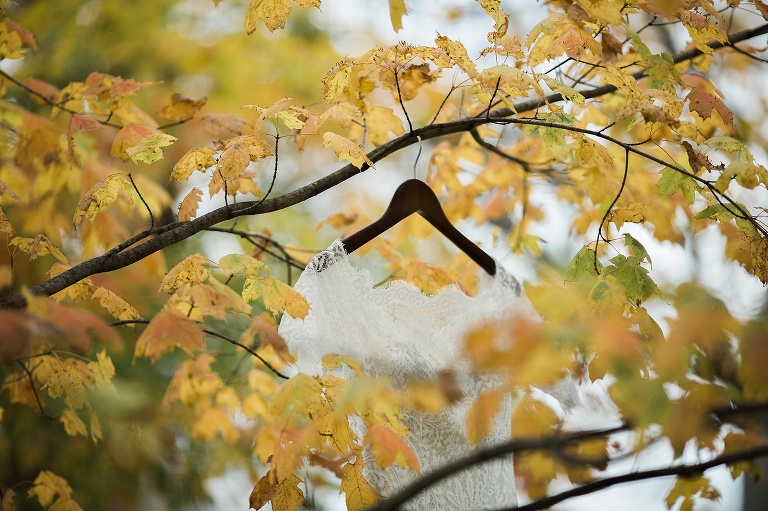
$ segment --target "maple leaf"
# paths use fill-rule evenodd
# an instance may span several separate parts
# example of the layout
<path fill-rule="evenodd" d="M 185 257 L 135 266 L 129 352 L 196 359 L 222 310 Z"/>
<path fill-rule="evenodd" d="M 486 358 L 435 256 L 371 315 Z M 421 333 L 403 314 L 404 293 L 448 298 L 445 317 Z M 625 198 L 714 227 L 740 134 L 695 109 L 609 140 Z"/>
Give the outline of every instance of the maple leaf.
<path fill-rule="evenodd" d="M 364 463 L 361 456 L 357 456 L 357 461 L 354 463 L 347 463 L 342 469 L 343 475 L 340 487 L 340 493 L 344 492 L 346 496 L 346 503 L 349 511 L 361 511 L 370 507 L 378 501 L 380 497 L 378 493 L 365 478 L 363 474 Z"/>
<path fill-rule="evenodd" d="M 250 158 L 247 149 L 238 144 L 225 148 L 220 157 L 216 169 L 226 181 L 238 176 L 247 168 L 250 162 Z"/>
<path fill-rule="evenodd" d="M 714 41 L 724 43 L 728 43 L 728 35 L 722 30 L 709 18 L 696 12 L 690 11 L 681 11 L 679 18 L 688 31 L 697 49 L 701 50 L 705 54 L 711 54 L 713 50 L 708 43 Z"/>
<path fill-rule="evenodd" d="M 133 187 L 128 176 L 124 174 L 113 174 L 101 180 L 95 184 L 88 191 L 79 202 L 74 215 L 73 220 L 74 225 L 78 226 L 86 216 L 92 222 L 97 214 L 117 200 L 120 191 L 124 192 L 131 203 L 134 203 L 131 194 Z"/>
<path fill-rule="evenodd" d="M 216 437 L 217 433 L 221 435 L 224 440 L 232 444 L 236 442 L 239 435 L 229 415 L 220 407 L 213 406 L 207 408 L 196 420 L 190 432 L 191 438 L 207 442 L 212 440 Z"/>
<path fill-rule="evenodd" d="M 213 113 L 201 115 L 200 119 L 205 129 L 212 135 L 215 140 L 225 140 L 246 134 L 251 134 L 253 131 L 253 126 L 247 121 L 241 118 L 232 115 Z"/>
<path fill-rule="evenodd" d="M 364 445 L 368 445 L 371 453 L 380 467 L 384 469 L 394 464 L 402 468 L 409 468 L 415 472 L 420 473 L 420 466 L 417 458 L 409 445 L 398 435 L 381 424 L 376 423 L 371 426 L 365 436 L 363 441 Z"/>
<path fill-rule="evenodd" d="M 676 504 L 678 500 L 683 499 L 679 511 L 692 511 L 694 504 L 694 497 L 699 497 L 710 500 L 718 500 L 721 496 L 720 492 L 712 486 L 708 478 L 702 475 L 690 477 L 680 476 L 676 478 L 675 483 L 665 498 L 665 502 L 670 509 Z"/>
<path fill-rule="evenodd" d="M 11 224 L 6 216 L 0 207 L 0 233 L 3 233 L 9 236 L 13 236 L 14 230 Z"/>
<path fill-rule="evenodd" d="M 209 274 L 204 265 L 209 261 L 205 257 L 199 254 L 194 254 L 187 257 L 171 269 L 162 280 L 160 290 L 172 294 L 183 285 L 187 284 L 194 285 L 202 282 L 208 279 Z"/>
<path fill-rule="evenodd" d="M 233 146 L 237 146 L 244 147 L 247 151 L 251 162 L 256 162 L 264 158 L 273 154 L 271 150 L 267 146 L 266 142 L 260 137 L 252 135 L 244 135 L 246 136 L 235 137 L 228 140 L 225 144 L 225 148 L 229 148 Z"/>
<path fill-rule="evenodd" d="M 494 20 L 494 28 L 497 34 L 503 36 L 505 33 L 508 26 L 508 21 L 507 17 L 500 7 L 500 0 L 477 0 L 477 1 L 485 12 Z M 504 29 L 504 33 L 502 33 L 502 29 Z"/>
<path fill-rule="evenodd" d="M 180 181 L 189 179 L 194 171 L 204 172 L 209 168 L 213 167 L 216 163 L 212 156 L 216 154 L 216 151 L 210 148 L 197 148 L 187 152 L 174 166 L 170 176 L 170 180 Z"/>
<path fill-rule="evenodd" d="M 163 158 L 163 153 L 161 148 L 170 145 L 178 139 L 165 133 L 155 133 L 144 139 L 134 146 L 126 148 L 125 152 L 136 165 L 140 162 L 150 164 Z"/>
<path fill-rule="evenodd" d="M 170 104 L 163 107 L 156 115 L 172 121 L 182 121 L 192 118 L 196 113 L 200 111 L 207 102 L 207 97 L 203 97 L 197 100 L 191 98 L 177 93 L 172 93 L 170 100 Z"/>
<path fill-rule="evenodd" d="M 274 470 L 270 470 L 262 477 L 259 480 L 254 486 L 249 497 L 249 507 L 258 510 L 269 502 L 272 498 L 274 494 L 277 481 Z"/>
<path fill-rule="evenodd" d="M 470 443 L 475 444 L 490 433 L 492 429 L 494 419 L 501 409 L 503 393 L 500 389 L 493 390 L 481 393 L 472 404 L 467 412 L 466 421 L 466 433 L 467 439 Z"/>
<path fill-rule="evenodd" d="M 197 216 L 197 210 L 202 199 L 203 191 L 197 188 L 193 188 L 185 197 L 180 204 L 178 214 L 178 220 L 181 222 L 186 222 Z"/>
<path fill-rule="evenodd" d="M 336 213 L 325 218 L 316 225 L 314 229 L 317 231 L 324 225 L 328 225 L 334 229 L 341 229 L 350 226 L 357 220 L 359 215 L 355 213 L 350 214 L 344 213 Z"/>
<path fill-rule="evenodd" d="M 359 376 L 364 376 L 364 372 L 360 363 L 346 356 L 335 354 L 327 354 L 322 357 L 322 366 L 331 371 L 335 370 L 342 366 L 342 364 L 347 366 L 355 372 Z"/>
<path fill-rule="evenodd" d="M 251 0 L 246 16 L 245 25 L 247 34 L 251 35 L 256 29 L 260 20 L 264 23 L 271 32 L 279 28 L 284 28 L 286 22 L 291 10 L 290 0 Z"/>
<path fill-rule="evenodd" d="M 721 99 L 710 93 L 698 88 L 691 91 L 686 98 L 688 100 L 690 110 L 697 113 L 704 119 L 709 119 L 712 115 L 712 111 L 716 111 L 731 133 L 735 133 L 736 128 L 734 122 L 734 116 L 730 109 L 725 105 Z"/>
<path fill-rule="evenodd" d="M 476 65 L 469 57 L 466 49 L 461 42 L 451 40 L 450 38 L 443 36 L 438 33 L 438 35 L 435 40 L 435 44 L 449 55 L 450 59 L 458 65 L 460 69 L 466 73 L 471 78 L 477 77 Z"/>
<path fill-rule="evenodd" d="M 87 436 L 87 431 L 85 423 L 82 420 L 71 408 L 65 408 L 60 417 L 60 420 L 64 426 L 66 433 L 70 436 Z"/>
<path fill-rule="evenodd" d="M 373 163 L 359 146 L 350 140 L 340 135 L 330 132 L 326 132 L 323 137 L 323 147 L 327 147 L 331 146 L 336 154 L 338 158 L 348 161 L 361 170 L 365 163 L 370 167 L 375 168 Z"/>
<path fill-rule="evenodd" d="M 389 0 L 389 7 L 390 19 L 393 30 L 397 33 L 402 27 L 402 17 L 409 12 L 408 11 L 404 0 Z"/>
<path fill-rule="evenodd" d="M 68 264 L 68 260 L 60 250 L 54 245 L 50 241 L 45 235 L 39 234 L 32 238 L 16 237 L 11 240 L 8 245 L 16 248 L 23 253 L 28 255 L 30 260 L 34 260 L 38 257 L 48 255 L 52 255 L 63 264 Z"/>
<path fill-rule="evenodd" d="M 25 45 L 35 53 L 37 50 L 37 44 L 34 36 L 30 31 L 8 18 L 4 18 L 0 24 L 0 60 L 5 58 L 18 59 L 24 57 L 24 51 L 22 51 Z"/>
<path fill-rule="evenodd" d="M 190 320 L 184 314 L 172 309 L 164 309 L 153 318 L 136 341 L 135 352 L 135 357 L 145 356 L 155 363 L 164 355 L 171 352 L 178 346 L 191 356 L 197 350 L 204 349 L 205 334 L 202 326 Z"/>
<path fill-rule="evenodd" d="M 50 471 L 41 471 L 35 479 L 32 487 L 28 491 L 29 497 L 36 497 L 42 507 L 47 507 L 52 503 L 55 496 L 69 498 L 73 490 L 64 479 Z"/>
<path fill-rule="evenodd" d="M 101 306 L 105 308 L 110 314 L 118 320 L 127 320 L 140 318 L 139 312 L 127 302 L 108 289 L 98 286 L 92 295 L 92 299 L 98 299 Z"/>
<path fill-rule="evenodd" d="M 125 150 L 136 146 L 143 140 L 147 139 L 153 135 L 162 134 L 156 128 L 143 124 L 137 124 L 134 123 L 125 125 L 116 135 L 112 145 L 111 151 L 111 155 L 124 161 L 128 161 L 131 157 Z"/>
<path fill-rule="evenodd" d="M 271 499 L 273 511 L 294 511 L 304 504 L 304 495 L 300 486 L 303 481 L 292 472 L 289 476 L 278 481 Z"/>

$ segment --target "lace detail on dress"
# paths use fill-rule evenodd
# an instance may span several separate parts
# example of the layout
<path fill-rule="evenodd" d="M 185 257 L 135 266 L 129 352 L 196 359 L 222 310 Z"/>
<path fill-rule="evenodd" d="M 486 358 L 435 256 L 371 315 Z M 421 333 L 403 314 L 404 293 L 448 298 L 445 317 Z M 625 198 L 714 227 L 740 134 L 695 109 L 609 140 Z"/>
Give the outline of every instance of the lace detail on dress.
<path fill-rule="evenodd" d="M 460 354 L 465 334 L 486 322 L 503 319 L 518 314 L 537 317 L 516 279 L 498 264 L 495 276 L 481 279 L 481 291 L 474 297 L 467 296 L 456 285 L 448 286 L 432 297 L 405 281 L 396 281 L 375 289 L 369 272 L 351 266 L 341 240 L 336 240 L 330 247 L 313 258 L 294 286 L 307 300 L 312 308 L 303 320 L 284 315 L 279 330 L 298 359 L 297 366 L 300 371 L 310 374 L 322 374 L 321 358 L 328 353 L 340 354 L 358 360 L 366 372 L 373 377 L 386 376 L 400 384 L 411 378 L 435 379 L 440 371 L 448 369 L 455 373 L 465 398 L 434 417 L 414 412 L 405 412 L 403 422 L 409 429 L 409 441 L 425 473 L 472 453 L 477 447 L 468 445 L 465 435 L 466 415 L 470 405 L 480 393 L 495 386 L 493 378 L 476 376 Z M 508 458 L 476 466 L 452 476 L 422 493 L 403 508 L 408 510 L 473 509 L 508 507 L 516 504 L 512 460 Z M 418 477 L 416 473 L 395 467 L 380 469 L 370 455 L 366 455 L 366 475 L 377 490 L 387 497 Z M 482 445 L 492 445 L 510 438 L 511 398 L 497 419 L 497 427 Z M 354 376 L 351 370 L 338 374 L 346 379 Z M 358 421 L 357 432 L 364 433 L 362 421 Z"/>

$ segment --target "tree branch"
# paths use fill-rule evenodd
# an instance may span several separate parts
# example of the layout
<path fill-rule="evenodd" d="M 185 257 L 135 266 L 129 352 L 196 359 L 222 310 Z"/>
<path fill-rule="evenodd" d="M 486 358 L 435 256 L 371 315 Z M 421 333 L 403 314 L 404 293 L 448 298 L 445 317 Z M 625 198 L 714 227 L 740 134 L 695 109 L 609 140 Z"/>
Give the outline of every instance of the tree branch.
<path fill-rule="evenodd" d="M 368 169 L 367 163 L 360 168 L 349 164 L 330 174 L 284 195 L 261 201 L 251 201 L 225 206 L 187 222 L 177 222 L 154 229 L 155 238 L 147 239 L 151 233 L 146 230 L 102 255 L 83 262 L 48 280 L 30 288 L 32 294 L 51 295 L 81 280 L 95 274 L 112 271 L 128 266 L 162 249 L 179 242 L 216 224 L 237 216 L 269 213 L 296 205 L 334 187 Z M 482 118 L 470 118 L 417 128 L 374 149 L 367 155 L 374 163 L 390 155 L 421 140 L 425 140 L 463 132 L 488 122 L 488 118 L 483 114 Z M 504 119 L 515 112 L 503 107 L 490 113 L 491 121 L 497 123 L 524 123 L 555 127 L 589 134 L 613 141 L 626 149 L 628 145 L 611 137 L 593 131 L 530 119 Z M 733 34 L 727 43 L 712 42 L 708 45 L 715 50 L 723 48 L 754 37 L 768 33 L 768 23 L 754 28 Z M 540 106 L 566 100 L 559 94 L 553 94 L 544 98 L 524 101 L 514 106 L 517 114 L 534 110 Z M 0 300 L 0 307 L 22 308 L 26 306 L 26 301 L 20 292 Z M 611 84 L 582 92 L 586 100 L 617 91 L 616 87 Z M 698 48 L 676 53 L 673 59 L 676 63 L 695 58 L 703 53 Z M 671 167 L 696 179 L 697 177 L 681 168 L 632 148 L 630 150 L 660 164 Z M 632 74 L 637 78 L 642 77 L 645 69 Z M 743 212 L 739 206 L 726 197 L 737 210 Z M 711 190 L 712 184 L 705 183 Z M 143 243 L 130 247 L 146 239 Z"/>

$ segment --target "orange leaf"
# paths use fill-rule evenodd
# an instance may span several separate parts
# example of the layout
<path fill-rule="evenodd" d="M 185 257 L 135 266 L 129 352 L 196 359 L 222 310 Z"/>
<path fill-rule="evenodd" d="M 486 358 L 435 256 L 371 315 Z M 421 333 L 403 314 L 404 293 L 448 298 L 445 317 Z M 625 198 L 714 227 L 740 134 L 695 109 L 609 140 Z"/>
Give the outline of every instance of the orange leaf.
<path fill-rule="evenodd" d="M 381 424 L 375 423 L 369 429 L 364 438 L 364 444 L 370 445 L 370 450 L 379 466 L 384 469 L 394 464 L 402 468 L 409 468 L 418 473 L 420 472 L 420 466 L 415 454 L 405 441 L 395 433 Z"/>
<path fill-rule="evenodd" d="M 197 215 L 197 211 L 199 204 L 202 199 L 202 190 L 197 188 L 193 188 L 182 201 L 179 208 L 178 219 L 181 222 L 187 222 Z"/>
<path fill-rule="evenodd" d="M 171 309 L 164 309 L 155 316 L 136 341 L 135 357 L 145 356 L 155 362 L 167 353 L 172 352 L 177 345 L 190 355 L 196 350 L 204 348 L 205 335 L 202 325 L 195 323 L 179 312 Z"/>
<path fill-rule="evenodd" d="M 501 400 L 503 393 L 498 389 L 496 389 L 480 394 L 467 412 L 466 423 L 467 438 L 470 443 L 474 444 L 490 433 L 493 427 L 494 419 L 499 412 L 501 407 Z"/>
<path fill-rule="evenodd" d="M 713 110 L 717 112 L 725 124 L 730 128 L 733 133 L 735 129 L 733 113 L 723 102 L 720 98 L 701 89 L 693 89 L 687 96 L 689 103 L 689 109 L 696 112 L 704 119 L 711 118 Z"/>
<path fill-rule="evenodd" d="M 142 141 L 155 134 L 161 134 L 161 132 L 154 128 L 143 124 L 127 124 L 117 134 L 113 142 L 111 152 L 112 156 L 116 157 L 124 161 L 128 161 L 130 157 L 125 150 L 137 145 Z"/>

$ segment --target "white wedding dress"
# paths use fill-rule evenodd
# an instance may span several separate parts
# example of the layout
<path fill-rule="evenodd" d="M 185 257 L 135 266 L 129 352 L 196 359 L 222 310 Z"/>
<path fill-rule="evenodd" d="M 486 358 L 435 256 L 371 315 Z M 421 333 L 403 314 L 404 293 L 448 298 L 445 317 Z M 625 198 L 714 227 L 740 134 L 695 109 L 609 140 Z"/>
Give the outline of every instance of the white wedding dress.
<path fill-rule="evenodd" d="M 330 247 L 313 258 L 294 286 L 307 300 L 312 308 L 303 320 L 284 315 L 279 330 L 298 359 L 297 370 L 310 374 L 322 374 L 321 357 L 330 353 L 344 355 L 360 362 L 366 373 L 373 377 L 389 377 L 399 384 L 410 378 L 435 379 L 440 371 L 449 369 L 456 373 L 464 398 L 435 417 L 409 410 L 404 413 L 403 423 L 409 428 L 409 443 L 418 458 L 424 474 L 475 451 L 478 447 L 469 445 L 465 436 L 466 412 L 479 393 L 493 387 L 493 379 L 475 375 L 459 354 L 466 333 L 487 321 L 502 319 L 517 314 L 538 317 L 522 291 L 519 282 L 499 264 L 494 277 L 486 276 L 476 297 L 467 296 L 455 285 L 444 288 L 436 296 L 428 296 L 409 283 L 396 281 L 375 289 L 369 272 L 351 266 L 341 241 L 337 240 Z M 407 503 L 403 508 L 410 510 L 471 510 L 509 507 L 516 504 L 512 459 L 508 457 L 472 467 L 434 485 Z M 413 471 L 392 466 L 382 471 L 370 456 L 366 456 L 366 475 L 373 486 L 386 498 L 419 477 Z M 499 416 L 496 428 L 481 446 L 492 445 L 510 439 L 511 399 Z M 340 374 L 346 378 L 353 377 L 351 371 Z"/>

